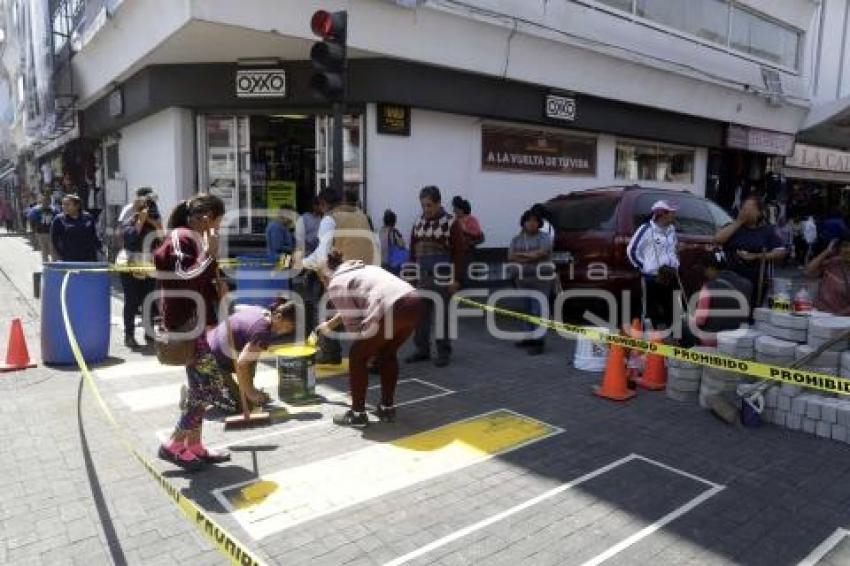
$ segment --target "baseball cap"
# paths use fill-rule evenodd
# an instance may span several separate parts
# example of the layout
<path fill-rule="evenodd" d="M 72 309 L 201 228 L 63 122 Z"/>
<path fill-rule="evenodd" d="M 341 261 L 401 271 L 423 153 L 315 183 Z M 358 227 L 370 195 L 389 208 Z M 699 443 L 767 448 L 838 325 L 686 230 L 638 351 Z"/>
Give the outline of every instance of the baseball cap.
<path fill-rule="evenodd" d="M 673 205 L 668 202 L 664 200 L 658 200 L 652 205 L 651 210 L 653 212 L 659 211 L 663 211 L 676 212 L 678 209 L 678 207 Z"/>

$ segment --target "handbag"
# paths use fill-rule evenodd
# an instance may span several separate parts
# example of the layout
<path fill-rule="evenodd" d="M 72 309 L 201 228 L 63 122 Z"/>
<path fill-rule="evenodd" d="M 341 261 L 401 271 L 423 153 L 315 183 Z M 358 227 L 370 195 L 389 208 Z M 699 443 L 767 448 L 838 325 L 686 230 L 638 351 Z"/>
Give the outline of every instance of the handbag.
<path fill-rule="evenodd" d="M 175 337 L 175 334 L 181 333 L 192 332 L 197 324 L 194 315 L 191 320 L 179 328 L 172 331 L 165 329 L 160 322 L 154 326 L 154 342 L 156 355 L 159 362 L 164 365 L 181 366 L 189 365 L 194 358 L 195 354 L 195 337 L 187 339 Z"/>
<path fill-rule="evenodd" d="M 409 261 L 410 255 L 408 250 L 404 247 L 398 244 L 397 230 L 393 230 L 389 237 L 388 248 L 388 264 L 391 269 L 399 269 L 403 265 Z"/>

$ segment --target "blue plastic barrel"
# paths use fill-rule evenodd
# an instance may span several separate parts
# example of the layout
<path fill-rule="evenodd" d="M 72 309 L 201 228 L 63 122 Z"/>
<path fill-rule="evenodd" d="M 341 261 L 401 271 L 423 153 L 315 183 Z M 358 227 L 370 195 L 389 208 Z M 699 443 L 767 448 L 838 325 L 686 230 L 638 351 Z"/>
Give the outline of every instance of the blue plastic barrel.
<path fill-rule="evenodd" d="M 234 303 L 246 305 L 267 306 L 275 300 L 282 292 L 290 289 L 290 281 L 289 270 L 279 270 L 274 267 L 277 257 L 261 254 L 238 256 L 235 274 L 236 290 Z"/>
<path fill-rule="evenodd" d="M 89 363 L 95 363 L 108 358 L 110 336 L 110 278 L 107 272 L 71 273 L 66 296 L 70 322 L 84 359 Z M 63 280 L 68 270 L 108 267 L 107 263 L 95 262 L 53 262 L 44 264 L 42 283 L 41 347 L 43 362 L 47 364 L 65 365 L 76 364 L 66 332 L 61 309 L 61 289 Z"/>

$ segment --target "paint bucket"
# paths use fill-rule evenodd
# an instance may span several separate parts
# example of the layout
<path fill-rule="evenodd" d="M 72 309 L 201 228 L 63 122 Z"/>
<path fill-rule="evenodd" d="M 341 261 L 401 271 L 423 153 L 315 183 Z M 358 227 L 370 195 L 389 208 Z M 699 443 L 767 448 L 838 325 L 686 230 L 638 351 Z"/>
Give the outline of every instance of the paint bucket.
<path fill-rule="evenodd" d="M 743 425 L 747 427 L 760 427 L 763 421 L 761 415 L 764 409 L 764 398 L 763 394 L 751 395 L 759 386 L 759 384 L 740 384 L 737 388 L 737 393 L 740 399 L 741 407 L 740 418 Z"/>
<path fill-rule="evenodd" d="M 315 390 L 316 380 L 315 363 L 317 348 L 305 345 L 287 345 L 273 348 L 269 351 L 276 357 L 276 365 L 278 372 L 278 393 L 280 401 L 289 402 L 296 402 L 308 400 L 316 397 Z"/>
<path fill-rule="evenodd" d="M 577 339 L 573 364 L 575 368 L 583 371 L 600 372 L 604 371 L 606 365 L 608 354 L 608 349 L 607 344 L 593 341 L 583 336 L 579 336 Z M 608 329 L 603 327 L 592 329 L 597 331 L 607 333 Z"/>

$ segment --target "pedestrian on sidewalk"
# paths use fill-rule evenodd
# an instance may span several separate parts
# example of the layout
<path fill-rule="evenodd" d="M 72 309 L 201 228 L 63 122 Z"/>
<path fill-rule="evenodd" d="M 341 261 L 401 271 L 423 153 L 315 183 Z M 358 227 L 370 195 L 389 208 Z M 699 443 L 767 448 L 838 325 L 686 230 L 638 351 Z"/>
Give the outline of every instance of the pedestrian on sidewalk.
<path fill-rule="evenodd" d="M 5 226 L 7 234 L 11 234 L 14 229 L 13 222 L 14 224 L 14 214 L 10 205 L 4 198 L 0 197 L 0 222 Z"/>
<path fill-rule="evenodd" d="M 163 228 L 158 210 L 151 197 L 135 199 L 134 212 L 121 226 L 123 246 L 116 259 L 117 265 L 129 268 L 140 267 L 150 262 L 152 253 L 161 243 L 158 237 Z M 156 301 L 145 299 L 155 291 L 155 280 L 150 273 L 141 270 L 121 272 L 120 277 L 124 294 L 123 317 L 125 346 L 131 349 L 136 349 L 140 347 L 135 338 L 135 316 L 144 306 L 148 310 L 143 313 L 145 341 L 148 346 L 153 345 L 152 324 Z"/>
<path fill-rule="evenodd" d="M 815 249 L 818 239 L 818 233 L 817 224 L 812 214 L 810 214 L 803 223 L 803 234 L 806 245 L 806 251 L 804 259 L 804 265 L 808 264 L 814 257 L 815 253 Z"/>
<path fill-rule="evenodd" d="M 787 253 L 773 226 L 764 222 L 764 204 L 760 197 L 753 195 L 746 198 L 741 205 L 737 218 L 719 230 L 714 237 L 715 243 L 723 247 L 726 259 L 731 269 L 749 280 L 753 287 L 753 293 L 750 300 L 750 309 L 756 308 L 766 299 L 768 286 L 773 274 L 773 261 L 783 259 Z"/>
<path fill-rule="evenodd" d="M 383 268 L 397 276 L 402 266 L 409 258 L 409 253 L 405 245 L 404 239 L 400 231 L 396 228 L 397 218 L 396 214 L 392 210 L 388 209 L 384 211 L 383 224 L 379 232 L 379 239 L 382 257 L 381 264 Z"/>
<path fill-rule="evenodd" d="M 649 323 L 653 329 L 668 329 L 672 326 L 674 294 L 679 287 L 678 269 L 680 264 L 678 253 L 678 240 L 674 223 L 677 207 L 663 200 L 658 200 L 651 207 L 652 218 L 638 228 L 627 247 L 627 255 L 630 261 L 640 272 L 642 307 L 642 320 Z"/>
<path fill-rule="evenodd" d="M 824 251 L 812 260 L 806 267 L 806 275 L 810 277 L 819 277 L 818 295 L 814 302 L 815 309 L 843 316 L 850 316 L 850 239 L 833 239 Z"/>
<path fill-rule="evenodd" d="M 287 205 L 283 205 L 279 210 L 277 216 L 272 220 L 268 224 L 265 231 L 266 243 L 266 252 L 270 259 L 277 262 L 283 254 L 292 254 L 295 246 L 293 234 L 290 228 L 292 222 L 292 218 L 295 214 Z"/>
<path fill-rule="evenodd" d="M 471 203 L 467 200 L 457 196 L 452 199 L 453 214 L 460 225 L 464 235 L 467 252 L 471 252 L 474 248 L 484 242 L 485 237 L 479 221 L 472 213 Z"/>
<path fill-rule="evenodd" d="M 346 201 L 341 203 L 341 196 L 332 189 L 324 189 L 319 195 L 320 209 L 323 215 L 318 232 L 319 243 L 315 250 L 303 260 L 303 268 L 315 271 L 320 274 L 331 249 L 337 249 L 342 255 L 344 260 L 359 260 L 369 265 L 378 265 L 380 261 L 380 252 L 375 241 L 375 235 L 372 231 L 367 217 L 356 205 L 356 193 L 346 192 Z M 341 346 L 338 340 L 325 337 L 320 340 L 320 351 L 317 357 L 317 363 L 336 365 L 342 363 Z"/>
<path fill-rule="evenodd" d="M 338 312 L 329 320 L 319 325 L 315 332 L 324 336 L 343 324 L 347 332 L 355 336 L 350 351 L 350 385 L 352 404 L 349 410 L 333 417 L 334 424 L 362 428 L 368 425 L 365 405 L 368 382 L 367 366 L 370 359 L 376 358 L 381 378 L 381 400 L 376 409 L 377 416 L 381 421 L 391 422 L 395 420 L 396 410 L 394 399 L 399 370 L 397 351 L 414 331 L 422 315 L 423 307 L 422 302 L 411 285 L 381 268 L 356 260 L 343 262 L 342 254 L 335 250 L 329 255 L 321 277 Z"/>
<path fill-rule="evenodd" d="M 521 232 L 512 239 L 509 250 L 508 260 L 517 264 L 519 268 L 514 278 L 517 289 L 543 293 L 547 303 L 551 287 L 551 275 L 554 271 L 554 267 L 550 262 L 552 247 L 552 242 L 549 236 L 540 230 L 543 220 L 534 210 L 526 210 L 520 218 Z M 524 326 L 529 336 L 516 344 L 519 347 L 527 347 L 528 355 L 541 355 L 544 350 L 545 329 L 537 324 L 525 322 Z M 534 317 L 540 317 L 542 313 L 541 304 L 534 295 L 530 295 L 523 300 L 525 313 Z M 544 269 L 548 272 L 544 277 Z"/>
<path fill-rule="evenodd" d="M 444 367 L 449 364 L 452 351 L 449 332 L 449 303 L 452 295 L 460 289 L 464 271 L 465 240 L 461 226 L 441 205 L 441 193 L 437 186 L 427 186 L 421 189 L 419 197 L 422 214 L 413 228 L 410 240 L 411 261 L 416 265 L 416 288 L 437 295 L 423 299 L 425 310 L 415 333 L 416 351 L 405 360 L 408 364 L 430 359 L 431 324 L 442 319 L 442 326 L 435 329 L 437 357 L 434 364 L 438 367 Z M 441 311 L 438 316 L 436 309 Z"/>
<path fill-rule="evenodd" d="M 51 224 L 50 235 L 52 244 L 59 261 L 70 262 L 97 262 L 101 244 L 97 235 L 95 221 L 88 213 L 82 211 L 79 197 L 75 195 L 66 195 L 62 201 L 62 213 L 56 216 Z"/>
<path fill-rule="evenodd" d="M 207 448 L 202 443 L 202 424 L 207 405 L 227 406 L 229 412 L 237 412 L 233 399 L 228 399 L 217 363 L 207 341 L 207 332 L 218 324 L 217 311 L 221 291 L 217 258 L 219 251 L 219 229 L 225 210 L 223 201 L 214 195 L 198 194 L 178 204 L 169 217 L 168 226 L 169 231 L 162 245 L 154 252 L 154 262 L 158 275 L 157 285 L 160 293 L 161 326 L 168 332 L 195 332 L 194 353 L 192 359 L 186 367 L 188 391 L 186 402 L 181 404 L 182 413 L 169 440 L 159 448 L 159 457 L 189 471 L 196 471 L 206 463 L 219 463 L 231 459 L 228 453 Z M 195 300 L 174 293 L 192 293 Z"/>
<path fill-rule="evenodd" d="M 40 204 L 32 208 L 27 215 L 27 219 L 30 223 L 35 233 L 39 250 L 40 250 L 43 264 L 56 259 L 56 255 L 52 248 L 52 244 L 50 236 L 51 225 L 54 219 L 59 213 L 58 208 L 52 205 L 52 200 L 49 194 L 46 193 L 42 195 Z"/>

